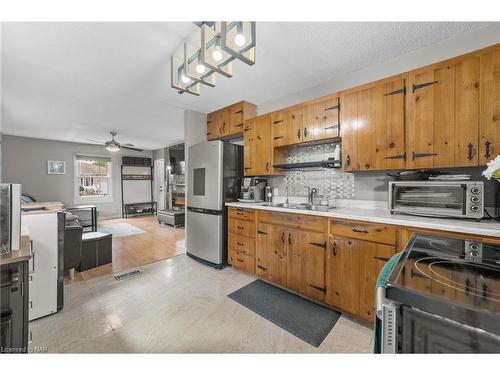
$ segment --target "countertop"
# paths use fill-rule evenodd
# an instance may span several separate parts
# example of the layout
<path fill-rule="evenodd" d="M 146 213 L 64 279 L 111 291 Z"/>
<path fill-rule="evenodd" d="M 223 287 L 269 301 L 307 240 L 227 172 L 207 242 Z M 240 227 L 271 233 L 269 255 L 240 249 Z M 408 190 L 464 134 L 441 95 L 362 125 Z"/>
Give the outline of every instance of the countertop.
<path fill-rule="evenodd" d="M 412 227 L 464 233 L 483 236 L 495 237 L 500 238 L 500 223 L 493 220 L 481 220 L 481 221 L 458 219 L 449 219 L 415 216 L 399 214 L 392 214 L 385 208 L 383 208 L 384 202 L 343 200 L 340 208 L 335 208 L 327 212 L 282 208 L 278 207 L 268 206 L 262 203 L 248 203 L 234 202 L 226 203 L 226 206 L 253 209 L 275 211 L 291 213 L 362 221 Z"/>
<path fill-rule="evenodd" d="M 21 210 L 25 209 L 29 209 L 29 211 L 21 211 L 22 215 L 28 215 L 43 214 L 56 213 L 60 212 L 64 210 L 64 205 L 60 202 L 35 202 L 31 203 L 23 203 L 21 206 Z"/>
<path fill-rule="evenodd" d="M 32 256 L 30 246 L 29 234 L 28 230 L 26 226 L 21 226 L 21 243 L 20 250 L 14 250 L 9 253 L 0 255 L 0 265 L 4 265 L 24 261 L 30 259 Z"/>

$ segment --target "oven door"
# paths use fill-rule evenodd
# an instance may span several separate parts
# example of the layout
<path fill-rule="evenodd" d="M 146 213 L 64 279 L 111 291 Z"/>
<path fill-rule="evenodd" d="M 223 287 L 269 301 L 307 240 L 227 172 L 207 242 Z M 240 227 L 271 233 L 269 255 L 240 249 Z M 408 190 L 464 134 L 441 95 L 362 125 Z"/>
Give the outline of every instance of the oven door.
<path fill-rule="evenodd" d="M 400 336 L 402 353 L 500 353 L 500 337 L 490 333 L 439 316 L 434 314 L 427 313 L 421 310 L 407 306 L 401 306 L 401 334 Z"/>
<path fill-rule="evenodd" d="M 432 182 L 391 182 L 389 192 L 389 208 L 392 213 L 403 213 L 419 215 L 443 216 L 454 217 L 463 217 L 468 216 L 467 208 L 468 198 L 468 185 L 464 183 Z"/>

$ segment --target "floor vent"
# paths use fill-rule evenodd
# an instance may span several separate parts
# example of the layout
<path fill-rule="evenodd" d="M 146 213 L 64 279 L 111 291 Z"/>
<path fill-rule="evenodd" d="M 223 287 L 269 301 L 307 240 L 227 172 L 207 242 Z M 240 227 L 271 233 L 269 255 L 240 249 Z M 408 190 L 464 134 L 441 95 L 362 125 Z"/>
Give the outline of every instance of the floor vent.
<path fill-rule="evenodd" d="M 143 272 L 139 269 L 138 269 L 118 275 L 115 275 L 114 278 L 118 281 L 120 281 L 126 279 L 131 278 L 138 275 L 142 273 Z"/>

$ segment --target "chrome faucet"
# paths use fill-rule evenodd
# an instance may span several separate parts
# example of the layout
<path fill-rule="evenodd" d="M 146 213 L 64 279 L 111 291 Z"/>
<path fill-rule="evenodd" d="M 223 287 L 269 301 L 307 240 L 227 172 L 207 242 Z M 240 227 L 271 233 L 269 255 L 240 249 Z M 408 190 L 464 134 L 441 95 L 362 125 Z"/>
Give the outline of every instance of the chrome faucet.
<path fill-rule="evenodd" d="M 311 188 L 307 186 L 303 186 L 308 190 L 308 204 L 312 206 L 313 204 L 313 199 L 314 197 L 317 193 L 317 189 L 315 188 Z"/>

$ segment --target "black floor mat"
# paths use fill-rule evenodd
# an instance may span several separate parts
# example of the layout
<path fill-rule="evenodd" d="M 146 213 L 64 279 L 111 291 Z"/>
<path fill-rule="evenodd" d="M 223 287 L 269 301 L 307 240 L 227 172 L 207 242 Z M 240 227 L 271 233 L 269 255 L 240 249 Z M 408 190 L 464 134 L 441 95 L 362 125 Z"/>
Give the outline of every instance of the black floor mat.
<path fill-rule="evenodd" d="M 319 305 L 301 297 L 269 284 L 260 280 L 256 280 L 228 295 L 228 297 L 239 303 L 285 330 L 313 346 L 318 347 L 334 326 L 341 315 L 339 312 Z"/>

